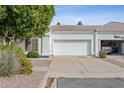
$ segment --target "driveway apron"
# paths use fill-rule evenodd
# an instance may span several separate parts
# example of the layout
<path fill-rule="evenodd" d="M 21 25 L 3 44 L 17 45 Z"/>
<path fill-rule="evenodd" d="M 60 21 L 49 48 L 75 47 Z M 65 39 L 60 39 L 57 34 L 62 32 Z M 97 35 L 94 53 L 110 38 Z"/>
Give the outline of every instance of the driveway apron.
<path fill-rule="evenodd" d="M 49 76 L 58 77 L 76 77 L 74 76 L 78 77 L 82 77 L 82 76 L 81 72 L 84 71 L 82 72 L 87 72 L 87 70 L 80 65 L 77 61 L 77 59 L 73 56 L 58 56 L 54 57 L 50 66 L 49 71 Z"/>
<path fill-rule="evenodd" d="M 118 66 L 102 60 L 98 58 L 88 57 L 71 56 L 55 56 L 55 58 L 54 56 L 48 72 L 48 76 L 51 77 L 64 77 L 75 78 L 73 77 L 80 78 L 107 78 L 120 77 L 124 77 L 124 68 Z"/>

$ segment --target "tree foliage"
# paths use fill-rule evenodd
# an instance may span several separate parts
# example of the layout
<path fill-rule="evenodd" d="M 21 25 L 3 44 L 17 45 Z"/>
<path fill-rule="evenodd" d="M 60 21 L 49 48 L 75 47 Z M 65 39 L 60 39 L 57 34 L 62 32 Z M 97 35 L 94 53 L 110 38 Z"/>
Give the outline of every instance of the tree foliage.
<path fill-rule="evenodd" d="M 48 31 L 50 23 L 53 17 L 55 12 L 54 11 L 54 6 L 50 5 L 33 5 L 29 6 L 23 5 L 24 6 L 20 5 L 1 5 L 0 8 L 0 37 L 1 37 L 7 41 L 13 40 L 14 41 L 18 40 L 16 39 L 21 39 L 27 36 L 40 36 L 40 37 L 42 36 Z"/>
<path fill-rule="evenodd" d="M 80 21 L 76 24 L 79 25 L 83 25 L 82 22 L 83 21 Z"/>
<path fill-rule="evenodd" d="M 56 25 L 61 25 L 60 21 L 59 23 L 58 21 Z"/>

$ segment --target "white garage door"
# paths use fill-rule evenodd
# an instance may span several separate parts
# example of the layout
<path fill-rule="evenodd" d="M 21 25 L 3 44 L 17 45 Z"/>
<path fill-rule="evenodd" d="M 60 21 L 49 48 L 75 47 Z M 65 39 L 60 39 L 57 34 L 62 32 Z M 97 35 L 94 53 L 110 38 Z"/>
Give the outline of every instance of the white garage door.
<path fill-rule="evenodd" d="M 90 41 L 86 40 L 88 41 L 78 40 L 56 40 L 54 41 L 54 45 L 53 49 L 54 55 L 90 55 L 91 50 L 90 52 L 91 49 L 90 48 Z"/>

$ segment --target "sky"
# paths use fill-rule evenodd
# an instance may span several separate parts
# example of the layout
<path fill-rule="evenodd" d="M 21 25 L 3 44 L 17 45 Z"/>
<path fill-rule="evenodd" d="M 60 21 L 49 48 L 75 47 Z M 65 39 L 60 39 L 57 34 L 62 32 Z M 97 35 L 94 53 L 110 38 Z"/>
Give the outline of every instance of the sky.
<path fill-rule="evenodd" d="M 100 5 L 58 5 L 53 7 L 55 7 L 55 15 L 52 20 L 51 25 L 56 25 L 57 22 L 60 22 L 61 24 L 68 25 L 74 25 L 78 23 L 78 21 L 82 21 L 83 24 L 88 25 L 97 25 L 104 24 L 110 22 L 124 22 L 124 5 L 120 6 L 122 5 L 102 5 L 104 6 Z"/>

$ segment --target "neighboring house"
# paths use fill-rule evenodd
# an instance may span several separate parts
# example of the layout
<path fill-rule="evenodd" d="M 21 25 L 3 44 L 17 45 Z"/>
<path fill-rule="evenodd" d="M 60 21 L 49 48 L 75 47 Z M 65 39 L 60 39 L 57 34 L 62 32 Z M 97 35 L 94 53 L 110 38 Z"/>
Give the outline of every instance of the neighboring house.
<path fill-rule="evenodd" d="M 76 55 L 80 56 L 93 55 L 97 56 L 99 55 L 99 51 L 107 49 L 105 50 L 111 50 L 111 54 L 124 54 L 124 23 L 116 22 L 112 22 L 102 25 L 59 25 L 51 26 L 50 29 L 49 33 L 48 33 L 42 38 L 32 38 L 31 43 L 28 43 L 28 39 L 27 39 L 22 43 L 22 47 L 26 52 L 31 50 L 36 51 L 37 51 L 44 56 L 53 55 Z"/>

